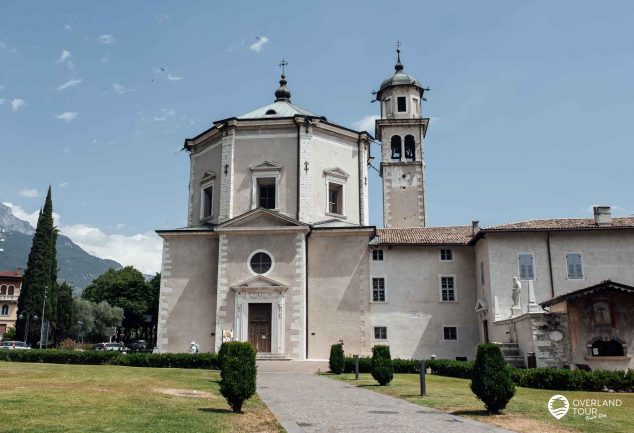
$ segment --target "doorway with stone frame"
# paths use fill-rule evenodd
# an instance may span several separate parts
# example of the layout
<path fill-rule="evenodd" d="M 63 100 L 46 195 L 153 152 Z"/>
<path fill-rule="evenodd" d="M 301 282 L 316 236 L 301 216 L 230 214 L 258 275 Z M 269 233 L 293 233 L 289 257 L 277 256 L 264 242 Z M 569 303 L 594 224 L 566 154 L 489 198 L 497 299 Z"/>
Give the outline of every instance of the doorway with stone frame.
<path fill-rule="evenodd" d="M 272 303 L 248 303 L 248 340 L 254 347 L 257 353 L 271 353 L 272 321 Z"/>

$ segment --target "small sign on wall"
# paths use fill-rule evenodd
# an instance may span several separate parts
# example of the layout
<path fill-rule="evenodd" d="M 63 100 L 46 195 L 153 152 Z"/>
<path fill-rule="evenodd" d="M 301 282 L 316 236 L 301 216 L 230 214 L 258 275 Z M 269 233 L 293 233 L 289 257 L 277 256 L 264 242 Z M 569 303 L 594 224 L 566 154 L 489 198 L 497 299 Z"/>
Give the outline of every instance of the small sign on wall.
<path fill-rule="evenodd" d="M 222 341 L 225 342 L 229 342 L 234 341 L 233 336 L 233 330 L 231 329 L 229 330 L 222 330 Z"/>

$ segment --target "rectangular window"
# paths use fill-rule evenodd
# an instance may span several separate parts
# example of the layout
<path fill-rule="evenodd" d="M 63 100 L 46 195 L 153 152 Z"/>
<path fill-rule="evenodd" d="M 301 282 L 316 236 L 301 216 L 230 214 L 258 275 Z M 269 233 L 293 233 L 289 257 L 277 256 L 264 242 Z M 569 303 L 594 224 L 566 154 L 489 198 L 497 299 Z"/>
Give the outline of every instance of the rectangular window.
<path fill-rule="evenodd" d="M 385 278 L 372 278 L 372 298 L 373 302 L 386 302 L 385 289 Z"/>
<path fill-rule="evenodd" d="M 485 282 L 484 269 L 484 264 L 482 260 L 480 263 L 480 282 L 481 286 L 484 286 Z"/>
<path fill-rule="evenodd" d="M 374 339 L 377 340 L 387 340 L 387 327 L 374 327 Z"/>
<path fill-rule="evenodd" d="M 581 253 L 567 253 L 566 256 L 567 265 L 568 273 L 568 279 L 582 279 L 584 278 L 583 274 L 582 259 Z"/>
<path fill-rule="evenodd" d="M 330 182 L 328 185 L 328 205 L 329 213 L 342 215 L 343 213 L 342 199 L 343 193 L 343 185 L 336 183 Z"/>
<path fill-rule="evenodd" d="M 454 277 L 448 276 L 444 276 L 446 277 L 441 277 L 441 301 L 455 301 L 455 286 Z"/>
<path fill-rule="evenodd" d="M 457 328 L 455 327 L 443 327 L 443 339 L 446 340 L 457 340 Z"/>
<path fill-rule="evenodd" d="M 534 265 L 534 259 L 533 254 L 518 254 L 518 264 L 519 268 L 520 280 L 535 280 Z"/>
<path fill-rule="evenodd" d="M 407 111 L 406 106 L 406 97 L 399 97 L 401 96 L 397 97 L 397 111 L 400 112 L 405 112 Z"/>
<path fill-rule="evenodd" d="M 440 252 L 440 257 L 441 261 L 452 261 L 453 259 L 453 253 L 451 249 L 441 249 Z"/>
<path fill-rule="evenodd" d="M 267 209 L 276 209 L 276 184 L 275 186 L 276 179 L 273 177 L 269 178 L 257 178 L 258 206 Z"/>
<path fill-rule="evenodd" d="M 203 219 L 211 217 L 213 214 L 213 186 L 208 186 L 203 189 L 202 199 L 203 198 L 201 206 L 202 206 L 202 217 Z"/>
<path fill-rule="evenodd" d="M 383 261 L 384 251 L 382 250 L 373 250 L 373 260 L 376 261 Z"/>
<path fill-rule="evenodd" d="M 413 112 L 416 115 L 420 114 L 419 113 L 419 101 L 417 98 L 413 98 L 412 100 Z"/>

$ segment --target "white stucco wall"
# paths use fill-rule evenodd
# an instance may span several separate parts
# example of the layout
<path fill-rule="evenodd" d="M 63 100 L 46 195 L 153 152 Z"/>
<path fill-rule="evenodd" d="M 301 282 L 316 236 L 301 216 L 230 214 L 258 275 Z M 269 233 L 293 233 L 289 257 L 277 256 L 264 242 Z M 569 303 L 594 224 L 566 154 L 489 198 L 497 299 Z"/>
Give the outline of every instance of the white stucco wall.
<path fill-rule="evenodd" d="M 441 247 L 453 249 L 454 261 L 444 262 L 440 260 L 440 247 L 384 247 L 384 261 L 372 261 L 370 252 L 370 285 L 372 277 L 384 277 L 386 286 L 386 303 L 371 303 L 371 318 L 372 326 L 387 326 L 388 341 L 374 341 L 375 344 L 389 344 L 393 357 L 420 359 L 434 354 L 440 358 L 454 359 L 459 356 L 466 356 L 472 360 L 478 340 L 478 329 L 474 307 L 476 298 L 473 249 L 466 247 Z M 455 277 L 456 302 L 441 302 L 440 281 L 441 275 L 450 275 Z M 458 341 L 443 341 L 443 326 L 457 326 Z"/>

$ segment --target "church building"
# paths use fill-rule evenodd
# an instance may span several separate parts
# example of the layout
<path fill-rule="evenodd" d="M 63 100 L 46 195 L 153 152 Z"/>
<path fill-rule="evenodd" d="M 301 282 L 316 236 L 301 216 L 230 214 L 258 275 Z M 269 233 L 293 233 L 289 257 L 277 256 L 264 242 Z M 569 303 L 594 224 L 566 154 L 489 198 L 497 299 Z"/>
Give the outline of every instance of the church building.
<path fill-rule="evenodd" d="M 376 138 L 381 144 L 384 229 L 368 224 L 368 170 L 372 137 L 368 132 L 354 130 L 293 104 L 284 72 L 272 103 L 244 114 L 216 121 L 209 129 L 183 143 L 190 156 L 189 196 L 186 228 L 156 231 L 164 241 L 157 352 L 184 352 L 194 340 L 203 352 L 216 352 L 224 340 L 251 341 L 262 359 L 328 359 L 331 344 L 344 340 L 346 353 L 368 355 L 375 344 L 389 344 L 393 357 L 473 359 L 478 342 L 500 342 L 509 362 L 519 365 L 619 368 L 631 366 L 634 321 L 634 217 L 613 218 L 608 207 L 595 208 L 595 218 L 539 220 L 482 228 L 477 223 L 448 227 L 426 227 L 424 141 L 429 123 L 422 110 L 425 88 L 415 77 L 405 72 L 398 50 L 393 74 L 383 81 L 376 95 L 382 116 L 376 122 Z"/>

